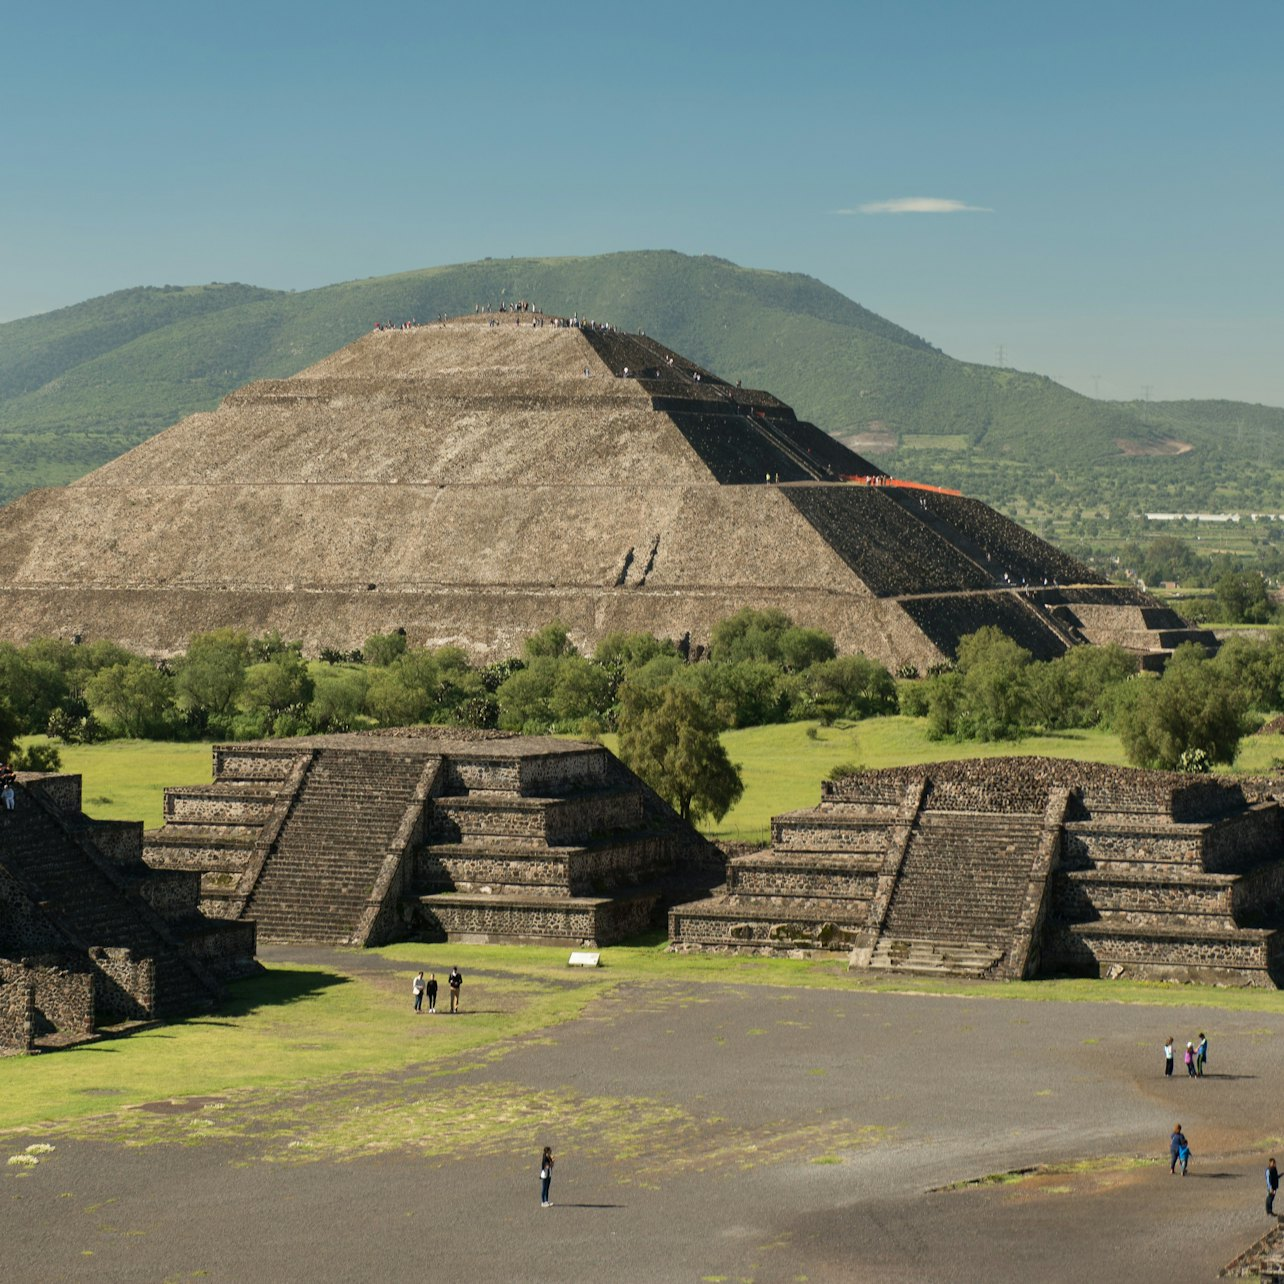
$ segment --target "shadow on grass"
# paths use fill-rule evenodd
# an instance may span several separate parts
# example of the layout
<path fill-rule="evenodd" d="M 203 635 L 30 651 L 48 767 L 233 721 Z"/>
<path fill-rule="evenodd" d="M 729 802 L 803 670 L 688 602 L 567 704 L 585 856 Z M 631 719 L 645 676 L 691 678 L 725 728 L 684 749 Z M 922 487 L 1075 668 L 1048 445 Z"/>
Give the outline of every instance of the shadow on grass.
<path fill-rule="evenodd" d="M 325 971 L 272 968 L 265 973 L 229 984 L 226 997 L 220 1005 L 215 1021 L 223 1025 L 219 1018 L 242 1018 L 262 1009 L 282 1006 L 306 1000 L 329 988 L 354 983 L 350 977 Z"/>

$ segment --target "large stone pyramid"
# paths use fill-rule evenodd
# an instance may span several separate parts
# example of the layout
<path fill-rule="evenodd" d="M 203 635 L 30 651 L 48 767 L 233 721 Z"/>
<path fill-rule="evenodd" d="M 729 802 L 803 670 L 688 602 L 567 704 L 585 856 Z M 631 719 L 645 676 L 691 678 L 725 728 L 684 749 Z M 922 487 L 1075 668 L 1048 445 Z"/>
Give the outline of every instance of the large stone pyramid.
<path fill-rule="evenodd" d="M 153 654 L 180 651 L 191 633 L 231 625 L 304 639 L 310 647 L 354 648 L 373 633 L 404 627 L 413 644 L 461 644 L 479 656 L 509 653 L 529 631 L 560 618 L 582 644 L 615 629 L 644 629 L 701 643 L 717 620 L 744 606 L 772 606 L 888 663 L 927 666 L 952 654 L 961 635 L 994 623 L 1042 657 L 1078 641 L 1117 640 L 1140 651 L 1160 652 L 1182 636 L 1182 621 L 1145 595 L 1106 584 L 1089 570 L 974 499 L 884 483 L 877 469 L 765 392 L 734 387 L 649 338 L 517 312 L 372 333 L 290 379 L 252 383 L 66 488 L 33 492 L 0 511 L 0 637 L 19 642 L 41 635 L 105 637 Z"/>

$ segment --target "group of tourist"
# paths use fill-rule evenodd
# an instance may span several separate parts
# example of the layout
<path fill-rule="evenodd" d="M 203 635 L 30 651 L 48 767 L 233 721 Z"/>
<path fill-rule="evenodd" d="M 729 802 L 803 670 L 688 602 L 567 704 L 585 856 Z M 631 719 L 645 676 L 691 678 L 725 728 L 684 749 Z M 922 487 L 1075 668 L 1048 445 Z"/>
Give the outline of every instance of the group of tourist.
<path fill-rule="evenodd" d="M 14 772 L 8 762 L 0 762 L 0 798 L 6 811 L 11 811 L 15 809 L 15 795 L 17 780 Z"/>
<path fill-rule="evenodd" d="M 414 1010 L 417 1014 L 422 1012 L 425 997 L 428 1003 L 429 1014 L 436 1014 L 436 1003 L 439 987 L 434 972 L 426 980 L 422 969 L 416 975 L 412 983 Z M 462 986 L 462 975 L 457 967 L 452 967 L 447 978 L 450 1001 L 449 1013 L 454 1014 L 459 1012 Z"/>
<path fill-rule="evenodd" d="M 1184 1063 L 1189 1077 L 1204 1077 L 1208 1056 L 1208 1037 L 1201 1031 L 1198 1035 L 1198 1042 L 1192 1041 L 1187 1042 L 1184 1055 Z M 1164 1043 L 1164 1073 L 1166 1077 L 1171 1077 L 1173 1073 L 1175 1056 L 1174 1038 L 1170 1036 Z"/>

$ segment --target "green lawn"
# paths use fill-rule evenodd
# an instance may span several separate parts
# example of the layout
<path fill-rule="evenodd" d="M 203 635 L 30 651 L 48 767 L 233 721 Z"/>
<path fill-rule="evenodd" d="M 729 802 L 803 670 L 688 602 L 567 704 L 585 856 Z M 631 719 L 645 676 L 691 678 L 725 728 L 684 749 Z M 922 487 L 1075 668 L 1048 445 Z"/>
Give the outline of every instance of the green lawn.
<path fill-rule="evenodd" d="M 161 825 L 164 787 L 208 783 L 212 777 L 211 744 L 131 740 L 121 740 L 92 745 L 59 745 L 63 771 L 82 775 L 82 805 L 85 813 L 96 818 L 142 820 L 148 828 Z M 35 742 L 47 743 L 44 737 L 32 737 Z"/>

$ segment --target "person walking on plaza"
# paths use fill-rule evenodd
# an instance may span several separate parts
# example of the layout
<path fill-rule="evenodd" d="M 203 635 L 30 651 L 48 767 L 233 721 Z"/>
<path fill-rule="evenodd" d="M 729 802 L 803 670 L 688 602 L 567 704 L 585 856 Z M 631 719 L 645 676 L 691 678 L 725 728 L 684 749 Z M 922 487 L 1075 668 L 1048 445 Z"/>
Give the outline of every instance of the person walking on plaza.
<path fill-rule="evenodd" d="M 448 976 L 448 985 L 450 993 L 450 1011 L 453 1015 L 459 1011 L 460 999 L 462 984 L 462 975 L 457 967 L 453 966 Z"/>
<path fill-rule="evenodd" d="M 1171 1077 L 1173 1072 L 1173 1066 L 1174 1050 L 1173 1046 L 1174 1040 L 1170 1036 L 1166 1041 L 1164 1047 L 1165 1064 L 1164 1073 L 1166 1077 Z"/>
<path fill-rule="evenodd" d="M 1180 1123 L 1175 1123 L 1173 1132 L 1170 1137 L 1170 1173 L 1175 1174 L 1177 1166 L 1180 1162 L 1182 1176 L 1187 1175 L 1187 1168 L 1190 1156 L 1189 1143 Z"/>
<path fill-rule="evenodd" d="M 1273 1206 L 1280 1180 L 1275 1158 L 1271 1157 L 1268 1161 L 1266 1172 L 1266 1187 L 1267 1191 L 1265 1205 L 1266 1214 L 1274 1216 Z"/>
<path fill-rule="evenodd" d="M 7 762 L 0 762 L 0 798 L 3 802 L 4 810 L 11 811 L 15 810 L 15 799 L 16 775 Z"/>
<path fill-rule="evenodd" d="M 1184 1055 L 1184 1060 L 1189 1077 L 1196 1077 L 1194 1044 L 1188 1040 Z"/>
<path fill-rule="evenodd" d="M 428 1009 L 430 1014 L 435 1014 L 438 989 L 435 973 L 430 975 L 426 985 L 426 991 L 428 1002 Z"/>
<path fill-rule="evenodd" d="M 414 1009 L 416 1013 L 422 1012 L 422 1006 L 425 990 L 424 974 L 422 970 L 417 973 L 412 984 L 412 990 L 414 998 Z"/>
<path fill-rule="evenodd" d="M 1205 1033 L 1200 1032 L 1198 1044 L 1196 1048 L 1195 1063 L 1196 1077 L 1204 1077 L 1208 1048 L 1208 1039 Z"/>
<path fill-rule="evenodd" d="M 540 1170 L 541 1188 L 541 1207 L 549 1207 L 551 1202 L 549 1196 L 554 1160 L 551 1148 L 546 1146 L 543 1151 Z"/>

